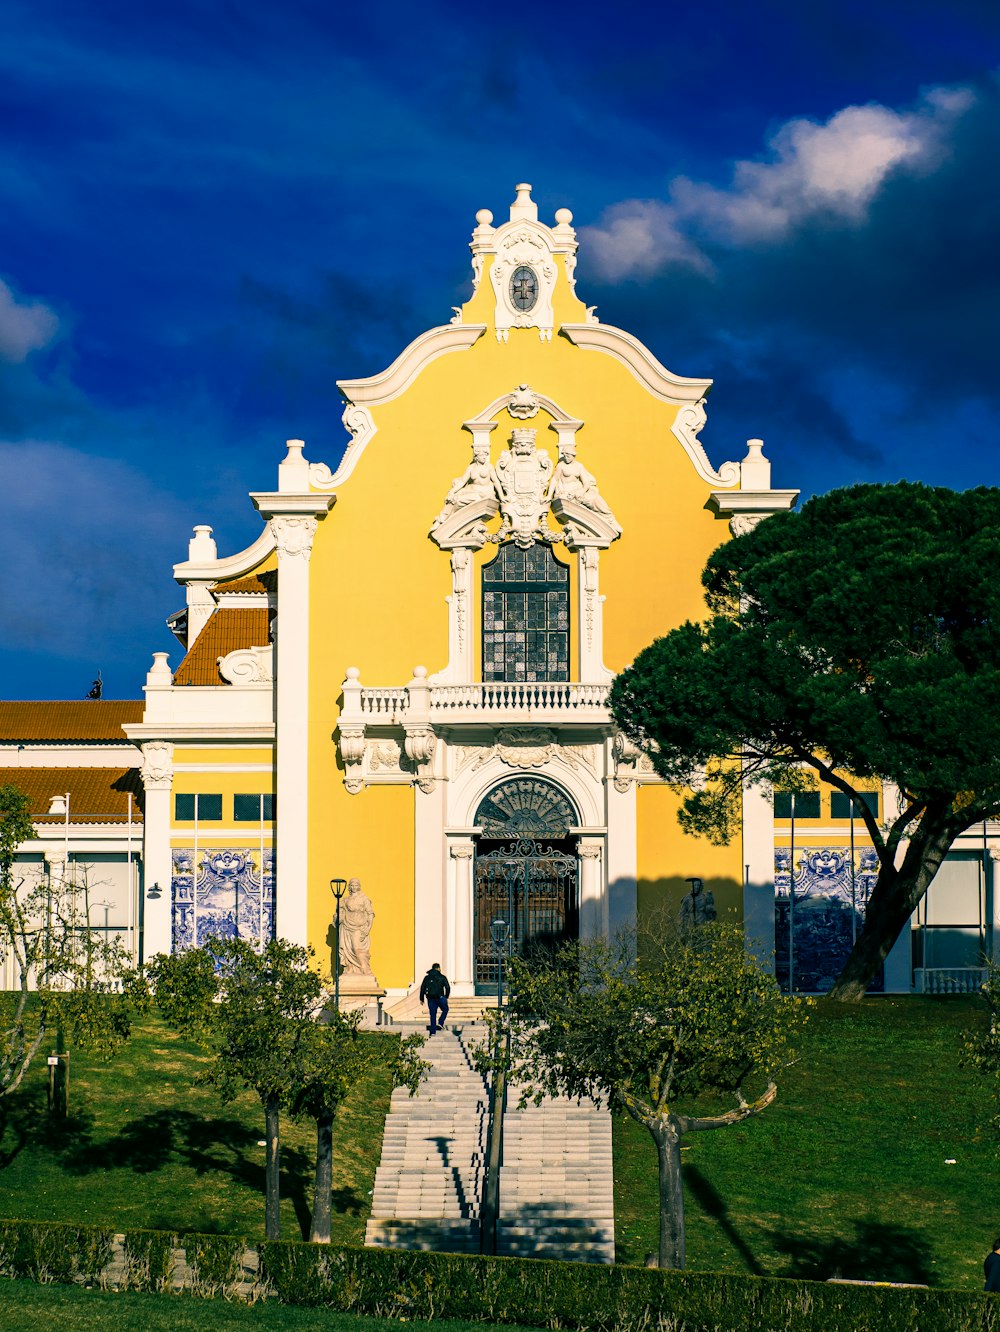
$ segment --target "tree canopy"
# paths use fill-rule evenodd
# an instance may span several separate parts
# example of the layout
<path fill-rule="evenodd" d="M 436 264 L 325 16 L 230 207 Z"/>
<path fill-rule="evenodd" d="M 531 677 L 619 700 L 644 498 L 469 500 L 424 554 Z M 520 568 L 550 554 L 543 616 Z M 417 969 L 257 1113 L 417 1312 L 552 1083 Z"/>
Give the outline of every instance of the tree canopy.
<path fill-rule="evenodd" d="M 503 1009 L 487 1016 L 509 1043 L 509 1079 L 523 1088 L 522 1100 L 558 1094 L 608 1103 L 612 1112 L 626 1113 L 647 1129 L 657 1148 L 660 1207 L 660 1267 L 684 1267 L 685 1251 L 680 1146 L 683 1134 L 732 1126 L 765 1109 L 778 1094 L 774 1076 L 790 1059 L 790 1038 L 804 1016 L 802 1005 L 780 994 L 776 983 L 746 951 L 740 928 L 714 921 L 681 933 L 665 923 L 641 936 L 637 956 L 634 938 L 566 945 L 545 964 L 529 966 L 517 956 L 510 961 L 510 999 Z"/>
<path fill-rule="evenodd" d="M 856 805 L 879 858 L 879 875 L 869 900 L 864 927 L 832 993 L 844 999 L 860 998 L 925 891 L 955 837 L 977 822 L 1000 815 L 1000 711 L 994 705 L 1000 683 L 1000 490 L 985 487 L 963 492 L 902 482 L 846 488 L 813 498 L 797 512 L 776 515 L 714 551 L 702 575 L 709 615 L 702 623 L 686 623 L 649 646 L 615 682 L 610 702 L 621 730 L 649 753 L 660 776 L 688 789 L 679 817 L 688 829 L 725 842 L 738 827 L 743 782 L 766 782 L 793 789 L 808 770 L 849 796 L 878 778 L 899 791 L 899 810 L 887 808 L 884 826 L 860 800 Z"/>
<path fill-rule="evenodd" d="M 332 1131 L 334 1119 L 345 1098 L 376 1063 L 388 1070 L 394 1085 L 407 1085 L 413 1094 L 426 1066 L 415 1055 L 423 1040 L 415 1035 L 402 1040 L 358 1031 L 361 1013 L 343 1014 L 330 1010 L 330 995 L 314 965 L 311 950 L 278 938 L 259 948 L 241 939 L 210 939 L 205 947 L 153 958 L 147 970 L 156 1001 L 166 1019 L 209 1045 L 215 1056 L 202 1077 L 227 1102 L 246 1089 L 256 1094 L 265 1113 L 265 1228 L 268 1239 L 280 1237 L 280 1112 L 313 1119 L 317 1126 L 317 1159 L 311 1239 L 330 1242 Z"/>

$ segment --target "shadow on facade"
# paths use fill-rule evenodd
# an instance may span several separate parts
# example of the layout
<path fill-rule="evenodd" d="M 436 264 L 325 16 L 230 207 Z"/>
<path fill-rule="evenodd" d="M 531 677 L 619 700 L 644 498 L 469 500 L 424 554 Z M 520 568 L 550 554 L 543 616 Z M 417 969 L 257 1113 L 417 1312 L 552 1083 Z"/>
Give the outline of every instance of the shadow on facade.
<path fill-rule="evenodd" d="M 921 1235 L 902 1226 L 868 1220 L 853 1222 L 854 1237 L 818 1237 L 799 1232 L 768 1231 L 775 1250 L 788 1256 L 790 1262 L 779 1274 L 784 1277 L 818 1280 L 838 1278 L 933 1285 L 936 1278 L 931 1247 Z"/>

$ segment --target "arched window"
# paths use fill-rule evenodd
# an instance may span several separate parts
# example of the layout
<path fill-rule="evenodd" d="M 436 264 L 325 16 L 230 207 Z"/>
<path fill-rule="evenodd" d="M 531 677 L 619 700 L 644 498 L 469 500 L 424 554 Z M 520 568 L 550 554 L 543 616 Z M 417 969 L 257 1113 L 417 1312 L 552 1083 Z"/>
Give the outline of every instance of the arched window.
<path fill-rule="evenodd" d="M 501 545 L 494 560 L 484 567 L 482 578 L 483 681 L 565 681 L 569 679 L 569 568 L 556 559 L 550 546 L 539 541 L 524 550 L 511 541 Z"/>

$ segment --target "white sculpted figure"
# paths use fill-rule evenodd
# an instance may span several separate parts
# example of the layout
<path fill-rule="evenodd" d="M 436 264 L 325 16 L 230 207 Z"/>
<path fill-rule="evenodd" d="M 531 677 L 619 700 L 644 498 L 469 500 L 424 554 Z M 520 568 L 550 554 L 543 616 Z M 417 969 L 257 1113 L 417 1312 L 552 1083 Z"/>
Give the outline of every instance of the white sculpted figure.
<path fill-rule="evenodd" d="M 488 442 L 476 441 L 473 446 L 473 460 L 463 474 L 455 479 L 447 494 L 444 507 L 431 526 L 433 531 L 456 510 L 476 501 L 488 499 L 493 500 L 498 499 L 499 489 L 496 473 L 490 463 Z"/>
<path fill-rule="evenodd" d="M 597 489 L 596 479 L 576 458 L 576 445 L 571 439 L 565 439 L 560 443 L 559 460 L 554 471 L 550 488 L 550 498 L 575 502 L 597 513 L 605 515 L 614 521 L 610 508 Z"/>
<path fill-rule="evenodd" d="M 348 975 L 371 976 L 370 935 L 375 914 L 371 901 L 361 888 L 360 880 L 353 878 L 349 881 L 347 894 L 341 905 L 340 916 L 340 962 L 343 974 Z"/>
<path fill-rule="evenodd" d="M 513 530 L 516 537 L 528 540 L 537 532 L 548 506 L 548 488 L 552 472 L 552 463 L 547 454 L 535 446 L 536 430 L 528 428 L 514 428 L 511 437 L 511 449 L 503 452 L 497 464 L 496 473 L 500 489 L 500 506 L 504 521 L 500 534 L 501 538 Z"/>

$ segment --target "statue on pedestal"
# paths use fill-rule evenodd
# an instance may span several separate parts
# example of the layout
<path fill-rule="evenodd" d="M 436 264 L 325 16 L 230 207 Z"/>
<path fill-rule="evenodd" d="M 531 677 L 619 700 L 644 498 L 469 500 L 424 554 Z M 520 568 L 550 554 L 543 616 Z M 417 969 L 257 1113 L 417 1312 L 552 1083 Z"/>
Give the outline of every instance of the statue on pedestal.
<path fill-rule="evenodd" d="M 352 878 L 348 885 L 348 891 L 340 908 L 339 959 L 331 958 L 331 966 L 339 965 L 341 976 L 362 977 L 372 980 L 370 936 L 375 914 L 371 901 L 361 888 L 360 879 Z M 332 952 L 336 938 L 336 927 L 332 925 L 327 937 Z"/>

